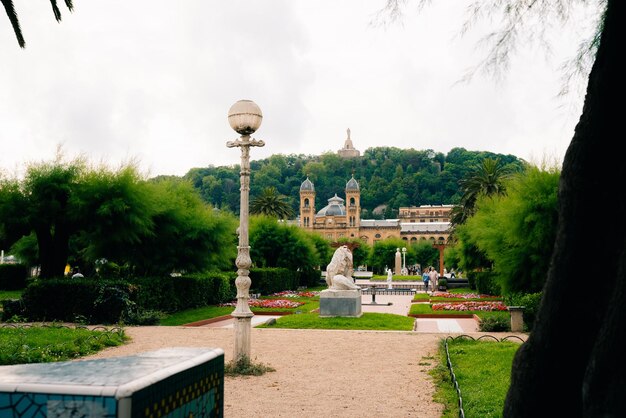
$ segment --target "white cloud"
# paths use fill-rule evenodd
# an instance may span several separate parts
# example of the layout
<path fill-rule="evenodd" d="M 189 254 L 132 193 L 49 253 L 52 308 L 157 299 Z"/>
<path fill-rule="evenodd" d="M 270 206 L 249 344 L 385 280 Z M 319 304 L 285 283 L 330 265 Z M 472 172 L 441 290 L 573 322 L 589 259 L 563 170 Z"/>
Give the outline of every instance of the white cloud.
<path fill-rule="evenodd" d="M 485 53 L 473 48 L 481 32 L 456 40 L 465 8 L 437 1 L 417 15 L 409 9 L 403 23 L 384 28 L 369 25 L 376 11 L 385 5 L 383 0 L 348 2 L 290 0 L 211 2 L 196 0 L 182 2 L 117 0 L 104 2 L 78 1 L 72 14 L 62 8 L 63 22 L 56 23 L 46 2 L 16 2 L 28 48 L 19 50 L 7 19 L 0 17 L 0 148 L 0 167 L 10 171 L 24 162 L 51 158 L 60 142 L 68 154 L 85 154 L 95 161 L 105 159 L 114 164 L 136 157 L 150 174 L 184 174 L 193 167 L 239 163 L 239 153 L 224 144 L 237 136 L 227 124 L 227 110 L 236 101 L 247 97 L 261 106 L 265 120 L 255 136 L 266 140 L 266 147 L 252 150 L 253 160 L 277 153 L 319 154 L 341 148 L 347 127 L 358 150 L 382 145 L 447 152 L 454 147 L 514 154 L 525 159 L 540 158 L 545 152 L 561 159 L 572 135 L 583 95 L 568 98 L 569 102 L 554 100 L 561 84 L 557 67 L 572 51 L 559 45 L 575 47 L 578 41 L 560 32 L 552 62 L 537 58 L 535 51 L 521 52 L 502 84 L 481 77 L 468 84 L 455 84 Z"/>

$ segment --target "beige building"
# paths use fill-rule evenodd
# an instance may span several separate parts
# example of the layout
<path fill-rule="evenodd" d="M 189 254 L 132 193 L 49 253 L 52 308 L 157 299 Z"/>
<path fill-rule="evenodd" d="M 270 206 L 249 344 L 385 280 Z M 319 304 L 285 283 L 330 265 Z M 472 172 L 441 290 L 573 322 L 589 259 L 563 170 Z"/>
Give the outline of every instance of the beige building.
<path fill-rule="evenodd" d="M 314 185 L 308 177 L 300 186 L 300 214 L 298 222 L 300 227 L 315 231 L 330 241 L 336 241 L 342 238 L 354 239 L 358 238 L 371 245 L 378 241 L 390 238 L 399 238 L 412 243 L 422 240 L 430 240 L 434 242 L 446 242 L 449 235 L 451 205 L 432 206 L 428 205 L 416 207 L 402 207 L 399 211 L 399 219 L 376 220 L 372 219 L 361 219 L 360 190 L 358 182 L 353 177 L 346 183 L 345 194 L 345 200 L 336 194 L 328 200 L 328 204 L 316 212 L 316 194 Z"/>

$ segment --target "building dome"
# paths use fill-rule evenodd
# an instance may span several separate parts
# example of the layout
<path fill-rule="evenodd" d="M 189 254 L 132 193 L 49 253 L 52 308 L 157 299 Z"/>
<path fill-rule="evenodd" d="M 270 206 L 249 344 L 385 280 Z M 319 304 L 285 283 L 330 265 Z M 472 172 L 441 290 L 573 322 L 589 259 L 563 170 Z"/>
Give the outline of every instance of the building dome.
<path fill-rule="evenodd" d="M 356 180 L 355 180 L 353 176 L 347 183 L 346 186 L 346 191 L 351 190 L 359 191 L 359 186 Z"/>
<path fill-rule="evenodd" d="M 343 205 L 344 200 L 336 195 L 328 200 L 329 204 L 325 207 L 320 210 L 317 214 L 319 216 L 345 216 L 346 214 L 345 208 L 344 203 Z"/>
<path fill-rule="evenodd" d="M 313 183 L 310 181 L 308 177 L 307 177 L 305 181 L 301 184 L 300 191 L 315 191 Z"/>

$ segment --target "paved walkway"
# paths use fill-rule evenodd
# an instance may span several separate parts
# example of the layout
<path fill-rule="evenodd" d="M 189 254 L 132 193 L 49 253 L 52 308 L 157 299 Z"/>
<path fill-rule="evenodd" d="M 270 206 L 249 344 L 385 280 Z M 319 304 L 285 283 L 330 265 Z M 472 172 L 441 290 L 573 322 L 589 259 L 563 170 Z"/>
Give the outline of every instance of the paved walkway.
<path fill-rule="evenodd" d="M 418 332 L 433 333 L 465 333 L 478 332 L 478 324 L 473 318 L 416 318 L 414 331 Z M 366 295 L 362 296 L 362 312 L 389 313 L 403 315 L 408 315 L 411 305 L 411 301 L 414 295 L 390 295 L 378 294 L 374 296 L 376 303 L 372 303 L 372 295 Z M 233 318 L 202 325 L 204 327 L 233 328 Z M 281 316 L 265 315 L 254 315 L 251 321 L 253 327 L 266 322 L 272 318 L 277 319 Z"/>

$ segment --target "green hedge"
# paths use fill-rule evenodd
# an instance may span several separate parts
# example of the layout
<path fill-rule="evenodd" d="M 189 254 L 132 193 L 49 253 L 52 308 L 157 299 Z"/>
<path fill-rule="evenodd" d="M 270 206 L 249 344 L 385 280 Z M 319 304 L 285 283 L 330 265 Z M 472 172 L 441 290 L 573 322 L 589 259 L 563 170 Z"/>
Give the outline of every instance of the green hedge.
<path fill-rule="evenodd" d="M 27 318 L 34 321 L 60 321 L 75 322 L 79 320 L 91 323 L 114 323 L 118 322 L 123 312 L 130 306 L 133 289 L 129 282 L 118 280 L 103 280 L 62 278 L 62 279 L 35 280 L 27 286 L 22 296 Z"/>
<path fill-rule="evenodd" d="M 307 287 L 314 287 L 319 285 L 322 279 L 321 274 L 321 270 L 309 268 L 298 271 L 299 277 L 299 285 Z"/>
<path fill-rule="evenodd" d="M 475 284 L 477 291 L 482 294 L 497 296 L 501 296 L 501 290 L 499 284 L 495 281 L 496 274 L 490 271 L 483 271 L 481 272 L 468 272 L 468 280 Z"/>
<path fill-rule="evenodd" d="M 28 266 L 21 264 L 0 264 L 0 290 L 15 290 L 24 289 L 26 286 L 26 280 L 28 276 Z"/>
<path fill-rule="evenodd" d="M 158 310 L 169 313 L 202 306 L 213 305 L 232 300 L 236 295 L 236 289 L 234 284 L 235 274 L 223 273 L 198 273 L 200 274 L 187 275 L 179 277 L 160 277 L 131 279 L 132 283 L 138 287 L 136 300 L 138 305 L 144 309 L 151 310 Z"/>
<path fill-rule="evenodd" d="M 263 295 L 267 295 L 286 290 L 295 290 L 298 288 L 300 281 L 300 276 L 299 272 L 284 268 L 254 268 L 250 270 L 250 278 L 252 282 L 250 292 L 255 293 L 260 293 Z"/>
<path fill-rule="evenodd" d="M 83 278 L 79 279 L 64 278 L 44 280 L 38 279 L 31 282 L 26 288 L 22 296 L 25 315 L 30 321 L 60 321 L 75 322 L 79 320 L 93 324 L 126 322 L 133 323 L 133 318 L 142 317 L 143 313 L 157 311 L 170 313 L 198 307 L 232 301 L 236 296 L 235 271 L 226 273 L 215 272 L 172 277 L 133 278 L 128 280 Z M 284 268 L 259 268 L 249 271 L 252 282 L 250 291 L 254 293 L 269 294 L 285 290 L 296 290 L 300 284 L 303 276 L 300 272 Z"/>

